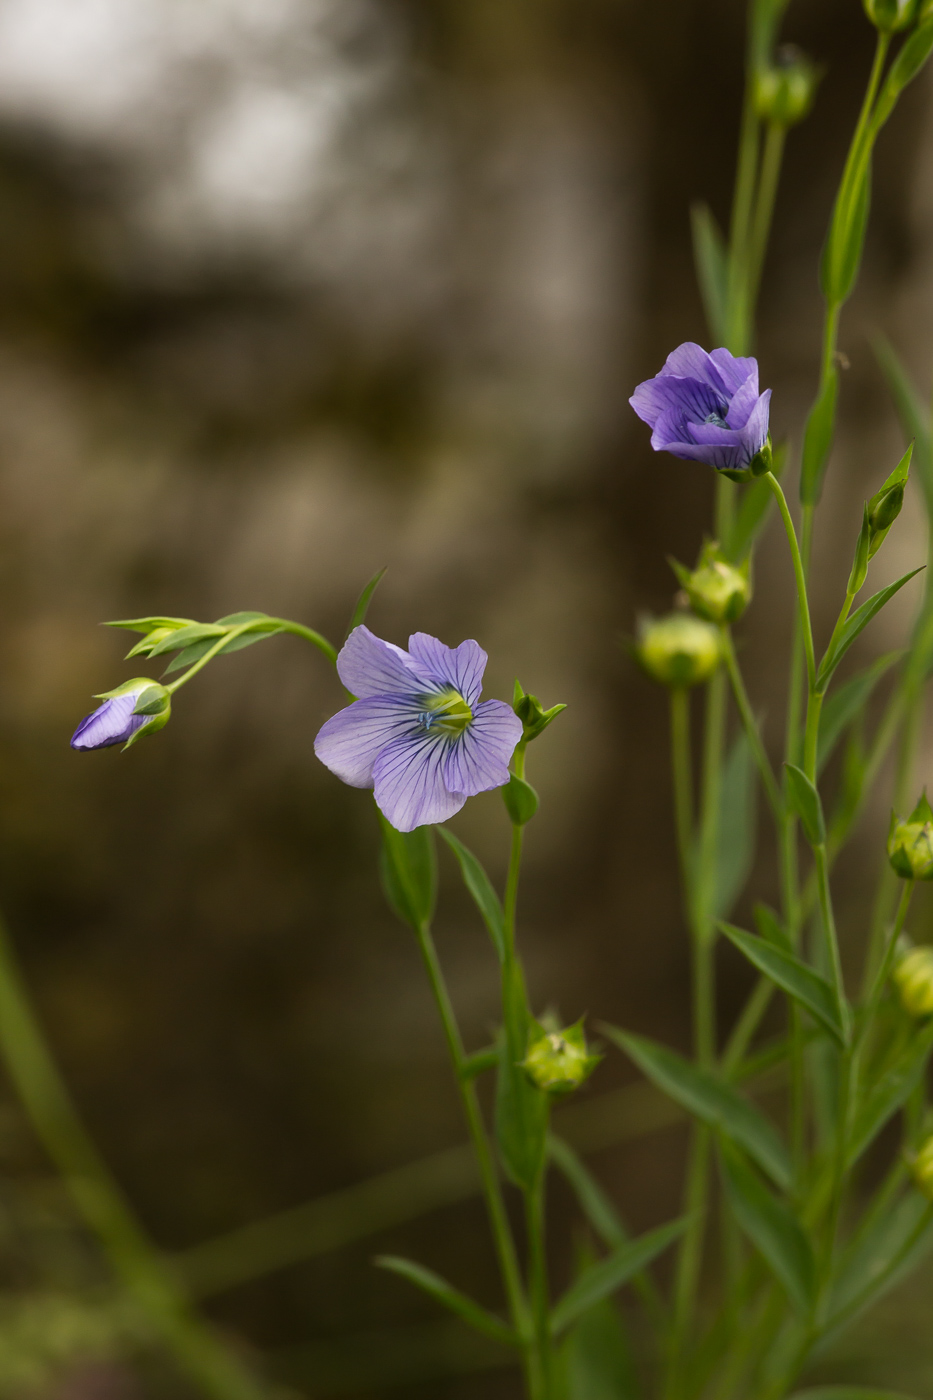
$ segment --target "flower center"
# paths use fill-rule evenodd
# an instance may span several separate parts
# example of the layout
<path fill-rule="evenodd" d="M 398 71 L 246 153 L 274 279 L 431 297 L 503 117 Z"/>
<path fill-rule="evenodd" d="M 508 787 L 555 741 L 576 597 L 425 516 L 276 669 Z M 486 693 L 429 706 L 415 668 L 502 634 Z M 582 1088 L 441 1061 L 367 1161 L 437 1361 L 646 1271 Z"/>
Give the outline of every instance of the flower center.
<path fill-rule="evenodd" d="M 424 708 L 418 716 L 419 723 L 424 730 L 438 728 L 451 735 L 459 735 L 467 728 L 473 717 L 471 708 L 459 692 L 451 688 L 435 695 L 424 697 Z"/>
<path fill-rule="evenodd" d="M 711 424 L 723 428 L 727 428 L 727 424 L 722 416 L 717 412 L 712 412 L 704 420 L 704 424 Z"/>

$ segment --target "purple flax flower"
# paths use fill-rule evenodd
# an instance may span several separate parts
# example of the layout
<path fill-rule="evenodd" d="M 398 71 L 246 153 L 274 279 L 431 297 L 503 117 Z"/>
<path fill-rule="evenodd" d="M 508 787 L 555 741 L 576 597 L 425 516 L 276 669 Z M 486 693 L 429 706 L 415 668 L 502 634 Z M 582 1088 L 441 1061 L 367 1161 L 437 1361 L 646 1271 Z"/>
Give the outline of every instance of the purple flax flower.
<path fill-rule="evenodd" d="M 683 459 L 702 461 L 741 480 L 771 467 L 768 440 L 770 390 L 759 393 L 757 360 L 750 357 L 735 357 L 723 347 L 708 353 L 698 345 L 687 341 L 669 356 L 661 373 L 639 385 L 629 401 L 637 414 L 652 427 L 651 447 Z"/>
<path fill-rule="evenodd" d="M 123 743 L 128 746 L 145 732 L 150 733 L 162 728 L 170 716 L 170 693 L 166 688 L 147 678 L 135 678 L 111 692 L 98 696 L 104 703 L 80 723 L 70 741 L 73 750 L 90 751 Z"/>
<path fill-rule="evenodd" d="M 367 628 L 359 625 L 351 633 L 337 659 L 337 671 L 346 688 L 359 698 L 326 722 L 314 740 L 319 759 L 344 782 L 359 788 L 373 787 L 376 802 L 391 825 L 405 833 L 419 826 L 444 821 L 460 810 L 469 797 L 509 782 L 508 762 L 523 732 L 522 722 L 507 703 L 495 700 L 479 702 L 487 655 L 473 639 L 452 650 L 424 632 L 410 636 L 408 651 L 378 638 Z"/>

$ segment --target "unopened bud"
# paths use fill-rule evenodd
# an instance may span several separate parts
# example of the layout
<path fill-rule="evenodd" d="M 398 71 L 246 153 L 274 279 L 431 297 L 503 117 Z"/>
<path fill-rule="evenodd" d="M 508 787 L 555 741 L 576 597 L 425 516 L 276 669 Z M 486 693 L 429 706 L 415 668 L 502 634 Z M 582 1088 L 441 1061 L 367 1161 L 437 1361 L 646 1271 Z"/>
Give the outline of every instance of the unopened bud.
<path fill-rule="evenodd" d="M 155 733 L 168 723 L 171 711 L 171 693 L 165 686 L 142 676 L 126 682 L 112 691 L 95 696 L 104 702 L 79 725 L 70 743 L 73 749 L 87 751 L 122 744 L 127 748 L 145 734 Z"/>
<path fill-rule="evenodd" d="M 710 622 L 734 622 L 742 615 L 751 597 L 750 570 L 749 560 L 737 568 L 729 563 L 717 543 L 709 541 L 704 547 L 695 570 L 691 571 L 673 560 L 670 561 L 695 613 Z"/>
<path fill-rule="evenodd" d="M 912 1172 L 915 1183 L 921 1192 L 933 1202 L 933 1136 L 930 1136 L 922 1145 L 913 1163 Z"/>
<path fill-rule="evenodd" d="M 933 881 L 933 811 L 924 793 L 908 820 L 904 821 L 893 812 L 887 844 L 887 852 L 892 867 L 902 879 Z"/>
<path fill-rule="evenodd" d="M 661 619 L 643 619 L 640 624 L 636 654 L 649 675 L 663 684 L 679 688 L 693 685 L 708 679 L 716 669 L 721 659 L 720 639 L 716 628 L 689 613 L 673 613 Z"/>
<path fill-rule="evenodd" d="M 933 946 L 914 947 L 898 961 L 893 972 L 893 980 L 897 987 L 902 1005 L 909 1015 L 919 1018 L 933 1014 Z"/>
<path fill-rule="evenodd" d="M 549 1030 L 542 1026 L 538 1028 L 541 1034 L 532 1039 L 522 1066 L 531 1082 L 540 1089 L 551 1094 L 562 1095 L 573 1091 L 587 1079 L 602 1057 L 588 1052 L 582 1021 L 561 1030 Z"/>
<path fill-rule="evenodd" d="M 545 710 L 536 696 L 526 693 L 516 679 L 513 697 L 513 708 L 523 724 L 522 742 L 527 743 L 539 736 L 543 731 L 561 712 L 567 708 L 565 704 L 558 704 Z"/>
<path fill-rule="evenodd" d="M 820 75 L 815 65 L 796 46 L 786 45 L 779 49 L 772 64 L 758 71 L 755 80 L 755 101 L 757 113 L 761 120 L 786 128 L 799 123 L 808 113 L 812 105 Z"/>
<path fill-rule="evenodd" d="M 918 8 L 918 0 L 864 0 L 865 11 L 870 21 L 882 32 L 895 32 L 905 29 L 914 21 Z"/>

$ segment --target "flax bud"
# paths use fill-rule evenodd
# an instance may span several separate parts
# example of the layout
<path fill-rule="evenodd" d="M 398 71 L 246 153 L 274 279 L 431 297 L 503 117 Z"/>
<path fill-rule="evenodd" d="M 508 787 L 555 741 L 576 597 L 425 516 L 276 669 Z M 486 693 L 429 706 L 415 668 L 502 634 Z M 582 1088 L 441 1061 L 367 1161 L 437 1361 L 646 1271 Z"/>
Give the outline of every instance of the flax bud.
<path fill-rule="evenodd" d="M 915 1183 L 921 1192 L 933 1202 L 933 1136 L 930 1136 L 923 1144 L 914 1160 L 912 1170 Z"/>
<path fill-rule="evenodd" d="M 876 28 L 883 32 L 893 33 L 909 27 L 914 21 L 918 7 L 918 0 L 864 0 L 864 8 L 869 19 Z"/>
<path fill-rule="evenodd" d="M 757 72 L 755 78 L 755 101 L 757 113 L 762 120 L 787 129 L 805 119 L 812 105 L 820 75 L 815 65 L 794 45 L 785 45 L 778 50 L 773 63 Z"/>
<path fill-rule="evenodd" d="M 920 1018 L 933 1014 L 933 947 L 923 946 L 913 948 L 898 961 L 893 972 L 893 980 L 898 990 L 902 1006 L 911 1017 Z"/>
<path fill-rule="evenodd" d="M 887 851 L 891 866 L 902 879 L 933 881 L 933 812 L 924 792 L 916 807 L 906 822 L 893 813 L 887 843 Z"/>
<path fill-rule="evenodd" d="M 588 1052 L 582 1018 L 578 1023 L 560 1030 L 550 1030 L 543 1026 L 538 1027 L 540 1034 L 532 1039 L 522 1065 L 528 1077 L 535 1086 L 549 1094 L 564 1095 L 576 1089 L 587 1079 L 602 1057 Z"/>
<path fill-rule="evenodd" d="M 696 570 L 691 571 L 673 559 L 669 561 L 689 600 L 692 609 L 700 617 L 708 621 L 719 623 L 736 621 L 744 611 L 751 597 L 750 561 L 746 560 L 737 568 L 729 562 L 717 542 L 710 541 L 703 546 Z"/>
<path fill-rule="evenodd" d="M 691 686 L 706 680 L 714 673 L 721 659 L 720 641 L 716 628 L 684 611 L 670 614 L 662 619 L 644 618 L 640 623 L 636 655 L 650 676 L 663 684 L 677 688 Z"/>

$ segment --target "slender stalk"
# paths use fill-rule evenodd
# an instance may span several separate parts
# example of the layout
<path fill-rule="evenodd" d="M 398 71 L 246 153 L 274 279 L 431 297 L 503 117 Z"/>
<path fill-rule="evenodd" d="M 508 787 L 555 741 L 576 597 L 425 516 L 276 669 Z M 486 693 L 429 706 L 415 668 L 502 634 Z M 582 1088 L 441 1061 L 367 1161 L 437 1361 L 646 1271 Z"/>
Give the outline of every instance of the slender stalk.
<path fill-rule="evenodd" d="M 756 202 L 750 237 L 750 245 L 746 295 L 751 308 L 756 302 L 772 221 L 783 156 L 786 128 L 778 123 L 770 123 L 767 129 L 763 150 Z"/>
<path fill-rule="evenodd" d="M 513 1325 L 523 1338 L 527 1338 L 529 1324 L 528 1311 L 512 1234 L 493 1157 L 474 1084 L 463 1072 L 467 1057 L 429 925 L 425 922 L 417 927 L 418 943 L 441 1020 L 481 1178 L 489 1219 Z"/>
<path fill-rule="evenodd" d="M 902 881 L 902 888 L 894 923 L 885 947 L 882 958 L 867 998 L 864 1013 L 856 1043 L 859 1048 L 863 1045 L 876 1015 L 896 956 L 898 940 L 900 939 L 915 887 L 915 880 Z"/>
<path fill-rule="evenodd" d="M 752 711 L 733 645 L 730 628 L 724 624 L 720 629 L 722 654 L 736 703 L 762 782 L 767 799 L 780 829 L 783 820 L 784 806 L 783 798 L 761 738 L 759 728 Z"/>
<path fill-rule="evenodd" d="M 545 1211 L 544 1207 L 545 1173 L 543 1168 L 534 1186 L 524 1194 L 529 1253 L 528 1270 L 532 1317 L 540 1379 L 542 1400 L 554 1400 L 555 1379 L 553 1350 L 550 1333 L 550 1316 L 549 1291 L 545 1241 Z"/>
<path fill-rule="evenodd" d="M 0 1053 L 33 1127 L 60 1172 L 82 1218 L 98 1238 L 114 1270 L 176 1362 L 203 1391 L 217 1400 L 258 1400 L 266 1393 L 256 1378 L 227 1350 L 195 1312 L 154 1245 L 147 1237 L 81 1121 L 45 1041 L 20 974 L 6 930 L 0 922 Z"/>
<path fill-rule="evenodd" d="M 812 629 L 807 594 L 806 574 L 796 532 L 785 495 L 776 477 L 769 470 L 764 477 L 776 499 L 784 526 L 792 558 L 798 602 L 799 623 L 801 628 L 809 691 L 813 692 L 815 688 L 816 670 Z"/>
<path fill-rule="evenodd" d="M 694 915 L 692 891 L 693 837 L 693 805 L 689 721 L 689 695 L 686 687 L 671 688 L 670 701 L 672 782 L 674 797 L 676 837 L 682 878 L 681 885 L 686 917 L 692 931 L 694 924 Z"/>

